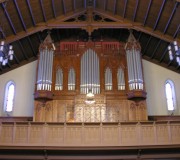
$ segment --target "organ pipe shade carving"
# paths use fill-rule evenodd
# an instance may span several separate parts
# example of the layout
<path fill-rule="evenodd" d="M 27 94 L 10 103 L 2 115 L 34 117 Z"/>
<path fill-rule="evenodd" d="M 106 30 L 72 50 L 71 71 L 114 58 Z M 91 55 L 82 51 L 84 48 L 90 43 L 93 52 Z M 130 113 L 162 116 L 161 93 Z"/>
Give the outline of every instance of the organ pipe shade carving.
<path fill-rule="evenodd" d="M 63 72 L 61 68 L 58 68 L 56 72 L 56 79 L 55 86 L 55 90 L 63 90 Z"/>
<path fill-rule="evenodd" d="M 37 84 L 37 90 L 40 90 L 51 91 L 52 83 L 52 74 L 53 60 L 54 50 L 52 40 L 49 34 L 41 45 L 39 50 L 40 52 L 39 62 L 38 67 Z"/>
<path fill-rule="evenodd" d="M 95 94 L 99 94 L 100 92 L 100 81 L 99 64 L 99 58 L 95 52 L 95 51 L 91 49 L 87 49 L 87 51 L 82 55 L 81 60 L 81 77 L 80 90 L 82 94 L 87 94 L 89 89 L 91 89 L 92 93 Z"/>
<path fill-rule="evenodd" d="M 128 41 L 125 46 L 127 62 L 128 72 L 128 76 L 129 90 L 143 90 L 144 86 L 143 87 L 143 82 L 142 65 L 141 56 L 140 54 L 141 48 L 139 44 L 136 40 L 132 33 L 130 33 L 130 35 L 128 39 Z"/>
<path fill-rule="evenodd" d="M 73 68 L 72 67 L 69 71 L 68 76 L 68 90 L 75 90 L 75 72 Z"/>
<path fill-rule="evenodd" d="M 118 86 L 118 90 L 125 90 L 125 84 L 124 71 L 123 69 L 119 67 L 118 70 L 117 74 Z"/>
<path fill-rule="evenodd" d="M 112 90 L 112 72 L 110 68 L 108 66 L 105 71 L 105 90 Z"/>

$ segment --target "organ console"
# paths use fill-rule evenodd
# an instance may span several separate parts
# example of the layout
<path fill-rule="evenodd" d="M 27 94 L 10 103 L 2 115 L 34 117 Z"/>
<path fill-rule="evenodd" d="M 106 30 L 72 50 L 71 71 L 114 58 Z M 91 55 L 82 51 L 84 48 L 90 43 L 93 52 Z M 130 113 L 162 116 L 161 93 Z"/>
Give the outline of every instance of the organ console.
<path fill-rule="evenodd" d="M 50 34 L 40 46 L 37 70 L 37 78 L 35 90 L 34 113 L 34 121 L 51 122 L 109 122 L 130 121 L 147 120 L 146 97 L 146 93 L 144 85 L 143 73 L 141 55 L 141 48 L 139 43 L 137 42 L 132 33 L 130 33 L 127 43 L 109 40 L 94 42 L 90 40 L 86 42 L 80 41 L 62 41 L 56 44 L 56 51 L 54 49 Z M 86 102 L 87 95 L 89 90 L 93 93 L 94 103 L 88 105 Z"/>

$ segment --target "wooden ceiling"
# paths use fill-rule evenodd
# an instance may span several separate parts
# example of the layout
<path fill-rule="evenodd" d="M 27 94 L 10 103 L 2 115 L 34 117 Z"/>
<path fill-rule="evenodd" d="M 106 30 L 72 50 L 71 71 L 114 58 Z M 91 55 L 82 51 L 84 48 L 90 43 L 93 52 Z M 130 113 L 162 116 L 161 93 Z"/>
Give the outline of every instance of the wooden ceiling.
<path fill-rule="evenodd" d="M 129 33 L 129 29 L 133 30 L 133 34 L 140 43 L 142 48 L 142 58 L 174 71 L 180 74 L 180 68 L 175 60 L 171 61 L 169 59 L 167 47 L 175 40 L 180 44 L 180 0 L 8 0 L 10 1 L 0 0 L 0 36 L 1 40 L 4 39 L 7 44 L 12 44 L 15 52 L 14 59 L 5 66 L 0 65 L 0 74 L 4 73 L 21 66 L 33 61 L 37 59 L 39 44 L 46 38 L 48 30 L 51 30 L 51 37 L 55 43 L 67 39 L 77 39 L 87 41 L 90 36 L 93 41 L 108 38 L 112 38 L 126 43 Z"/>

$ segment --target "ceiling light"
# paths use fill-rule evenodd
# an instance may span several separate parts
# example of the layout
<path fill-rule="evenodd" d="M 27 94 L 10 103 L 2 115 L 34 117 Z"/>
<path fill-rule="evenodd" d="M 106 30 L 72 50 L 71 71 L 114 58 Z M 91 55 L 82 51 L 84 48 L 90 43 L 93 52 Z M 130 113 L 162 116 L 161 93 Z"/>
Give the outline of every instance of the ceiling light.
<path fill-rule="evenodd" d="M 173 42 L 173 46 L 172 48 L 170 44 L 168 47 L 170 61 L 172 61 L 174 58 L 180 67 L 180 48 L 177 44 L 177 41 L 175 41 Z"/>

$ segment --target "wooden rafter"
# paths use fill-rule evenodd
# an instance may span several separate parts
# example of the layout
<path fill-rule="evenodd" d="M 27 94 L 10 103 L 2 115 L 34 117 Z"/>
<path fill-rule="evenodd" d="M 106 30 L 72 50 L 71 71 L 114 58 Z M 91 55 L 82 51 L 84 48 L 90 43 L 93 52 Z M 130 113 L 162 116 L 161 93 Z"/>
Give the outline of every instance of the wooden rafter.
<path fill-rule="evenodd" d="M 156 52 L 159 47 L 159 45 L 160 45 L 162 40 L 160 39 L 158 42 L 158 43 L 155 48 L 152 54 L 151 55 L 150 59 L 151 57 L 151 59 L 154 58 Z"/>
<path fill-rule="evenodd" d="M 57 17 L 55 7 L 54 0 L 52 0 L 52 6 L 53 14 L 55 18 Z"/>
<path fill-rule="evenodd" d="M 14 0 L 14 3 L 16 7 L 16 9 L 20 18 L 22 25 L 24 30 L 26 31 L 26 26 L 22 16 L 21 12 L 17 3 L 17 0 Z"/>
<path fill-rule="evenodd" d="M 166 0 L 163 0 L 163 2 L 159 11 L 158 16 L 156 20 L 155 24 L 153 28 L 153 30 L 155 30 L 157 26 L 161 15 L 165 4 Z"/>
<path fill-rule="evenodd" d="M 33 13 L 30 3 L 30 1 L 28 0 L 26 0 L 28 6 L 28 10 L 29 9 L 32 20 L 34 26 L 36 26 L 36 24 Z"/>
<path fill-rule="evenodd" d="M 133 23 L 135 20 L 137 11 L 139 3 L 139 0 L 136 0 L 136 3 L 133 16 Z"/>
<path fill-rule="evenodd" d="M 63 11 L 65 15 L 66 13 L 66 11 L 65 0 L 62 0 Z"/>
<path fill-rule="evenodd" d="M 43 18 L 46 23 L 47 20 L 44 8 L 43 1 L 44 0 L 40 0 L 40 4 L 43 15 Z"/>
<path fill-rule="evenodd" d="M 126 11 L 127 5 L 127 0 L 124 0 L 124 7 L 123 14 L 123 18 L 125 18 Z"/>
<path fill-rule="evenodd" d="M 117 0 L 114 0 L 113 10 L 113 14 L 116 14 L 117 10 Z"/>
<path fill-rule="evenodd" d="M 149 0 L 148 9 L 147 7 L 146 13 L 144 18 L 143 27 L 146 23 L 147 19 L 150 9 L 152 2 L 152 0 Z"/>
<path fill-rule="evenodd" d="M 18 40 L 18 43 L 20 47 L 24 57 L 25 57 L 26 60 L 28 60 L 28 58 L 27 54 L 26 54 L 23 46 L 20 40 Z"/>
<path fill-rule="evenodd" d="M 178 2 L 176 2 L 170 16 L 166 25 L 163 32 L 165 34 L 172 19 L 172 17 L 173 17 L 178 5 Z"/>
<path fill-rule="evenodd" d="M 33 55 L 36 56 L 37 56 L 37 54 L 34 49 L 33 45 L 30 38 L 29 37 L 28 35 L 27 40 L 28 38 L 28 43 L 29 43 L 31 48 L 33 52 Z"/>
<path fill-rule="evenodd" d="M 16 30 L 13 24 L 8 12 L 6 8 L 4 3 L 1 3 L 3 9 L 7 18 L 10 25 L 12 29 L 14 34 L 16 34 Z"/>
<path fill-rule="evenodd" d="M 66 21 L 69 17 L 70 18 L 76 14 L 73 13 L 70 15 L 59 17 L 50 21 L 48 21 L 45 23 L 40 23 L 36 25 L 36 27 L 29 28 L 26 32 L 22 31 L 22 32 L 17 33 L 17 35 L 13 35 L 8 37 L 6 37 L 6 43 L 9 43 L 28 36 L 37 32 L 42 31 L 48 29 L 52 29 L 57 28 L 55 29 L 64 28 L 81 28 L 87 30 L 89 33 L 89 31 L 93 31 L 94 29 L 103 28 L 123 28 L 132 29 L 146 33 L 150 35 L 168 42 L 170 42 L 174 41 L 173 37 L 169 36 L 170 35 L 165 35 L 162 33 L 158 31 L 152 31 L 154 30 L 148 27 L 143 27 L 143 24 L 139 23 L 133 23 L 130 21 L 126 20 L 121 17 L 117 16 L 114 16 L 109 13 L 104 12 L 95 10 L 94 12 L 98 14 L 100 14 L 113 20 L 117 22 L 110 22 L 112 23 L 106 22 L 100 22 L 92 21 L 90 24 L 89 21 L 81 22 L 64 22 L 65 19 Z M 178 39 L 177 38 L 178 44 L 180 40 Z M 83 13 L 81 12 L 80 12 L 78 13 Z"/>

